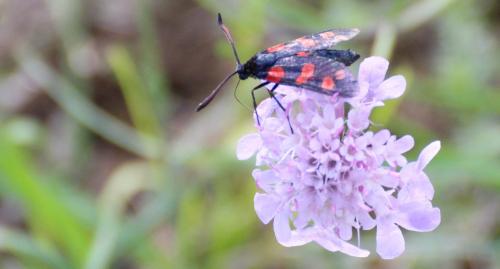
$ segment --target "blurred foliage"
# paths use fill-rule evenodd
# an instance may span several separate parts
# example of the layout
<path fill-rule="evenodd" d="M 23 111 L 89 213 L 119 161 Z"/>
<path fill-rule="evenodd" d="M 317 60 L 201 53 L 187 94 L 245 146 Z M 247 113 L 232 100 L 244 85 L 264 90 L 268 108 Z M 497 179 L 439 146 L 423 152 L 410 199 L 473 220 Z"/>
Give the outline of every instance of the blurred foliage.
<path fill-rule="evenodd" d="M 0 2 L 0 268 L 436 268 L 500 268 L 500 60 L 500 2 L 493 0 L 346 1 L 180 0 L 175 1 L 133 0 L 82 1 L 76 0 L 8 0 Z M 275 242 L 272 227 L 261 225 L 253 210 L 253 195 L 256 189 L 251 176 L 252 162 L 237 162 L 234 151 L 238 137 L 252 130 L 251 112 L 233 101 L 231 86 L 202 113 L 193 113 L 195 105 L 231 68 L 234 60 L 230 49 L 215 23 L 216 12 L 221 12 L 234 37 L 243 60 L 264 47 L 305 34 L 333 27 L 358 27 L 363 32 L 355 39 L 341 46 L 355 49 L 364 56 L 380 55 L 391 59 L 390 74 L 404 74 L 408 83 L 406 95 L 377 110 L 374 121 L 378 128 L 388 127 L 399 135 L 413 134 L 417 143 L 409 158 L 414 159 L 422 146 L 437 138 L 442 141 L 443 149 L 429 167 L 429 174 L 436 188 L 435 204 L 442 209 L 442 223 L 436 232 L 422 234 L 408 232 L 405 255 L 393 261 L 381 261 L 374 251 L 370 258 L 360 259 L 328 252 L 315 245 L 286 249 Z M 243 103 L 250 104 L 246 90 L 256 82 L 251 80 L 240 83 L 238 94 Z M 363 244 L 373 250 L 374 234 L 368 233 L 363 236 Z"/>

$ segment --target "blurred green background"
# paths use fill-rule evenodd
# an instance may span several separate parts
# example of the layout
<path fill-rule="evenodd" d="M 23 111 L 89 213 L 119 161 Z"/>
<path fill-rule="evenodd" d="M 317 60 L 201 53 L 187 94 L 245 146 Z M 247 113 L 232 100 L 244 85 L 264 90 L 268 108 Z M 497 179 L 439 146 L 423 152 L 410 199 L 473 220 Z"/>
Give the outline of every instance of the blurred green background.
<path fill-rule="evenodd" d="M 341 1 L 147 0 L 2 0 L 0 4 L 0 268 L 437 268 L 500 268 L 500 0 Z M 329 252 L 313 244 L 295 248 L 284 248 L 275 242 L 272 225 L 263 226 L 254 213 L 253 196 L 256 190 L 251 174 L 253 161 L 238 162 L 235 156 L 236 142 L 241 135 L 253 131 L 252 112 L 233 99 L 234 80 L 206 110 L 195 114 L 194 107 L 235 65 L 231 50 L 215 22 L 219 10 L 233 33 L 242 61 L 265 47 L 303 35 L 335 27 L 358 27 L 362 34 L 339 47 L 356 49 L 363 57 L 378 55 L 391 59 L 390 74 L 403 74 L 409 82 L 404 96 L 376 110 L 373 120 L 378 128 L 388 127 L 398 135 L 413 134 L 417 143 L 409 158 L 413 160 L 425 144 L 437 139 L 442 141 L 442 150 L 427 170 L 436 189 L 434 203 L 442 211 L 442 222 L 436 231 L 429 233 L 405 233 L 407 252 L 393 261 L 383 261 L 374 253 L 374 232 L 362 234 L 362 243 L 372 251 L 370 258 L 360 259 Z M 242 102 L 251 107 L 248 90 L 258 81 L 242 81 L 237 93 Z"/>

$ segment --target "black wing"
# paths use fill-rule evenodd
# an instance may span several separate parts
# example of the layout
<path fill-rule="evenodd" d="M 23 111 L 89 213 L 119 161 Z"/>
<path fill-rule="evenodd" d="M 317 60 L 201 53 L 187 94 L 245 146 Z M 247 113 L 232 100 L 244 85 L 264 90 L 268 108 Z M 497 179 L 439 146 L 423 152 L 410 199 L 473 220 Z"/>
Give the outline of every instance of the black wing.
<path fill-rule="evenodd" d="M 344 41 L 351 39 L 359 33 L 359 29 L 331 29 L 318 33 L 301 37 L 291 41 L 275 45 L 259 53 L 267 54 L 265 53 L 272 53 L 276 55 L 276 58 L 280 58 L 290 56 L 298 52 L 303 51 L 311 51 L 331 48 L 338 43 Z"/>
<path fill-rule="evenodd" d="M 349 66 L 359 59 L 360 55 L 353 51 L 349 49 L 345 50 L 340 50 L 322 49 L 320 50 L 316 50 L 309 53 L 317 56 L 329 58 L 335 61 L 341 62 L 342 63 L 347 66 Z M 298 52 L 300 53 L 296 54 L 298 56 L 302 55 L 308 52 Z"/>
<path fill-rule="evenodd" d="M 299 87 L 309 90 L 328 95 L 332 95 L 336 93 L 343 97 L 353 97 L 357 91 L 357 82 L 343 63 L 336 61 L 332 59 L 312 54 L 300 57 L 292 56 L 278 59 L 274 65 L 264 71 L 258 73 L 256 77 L 270 82 Z"/>

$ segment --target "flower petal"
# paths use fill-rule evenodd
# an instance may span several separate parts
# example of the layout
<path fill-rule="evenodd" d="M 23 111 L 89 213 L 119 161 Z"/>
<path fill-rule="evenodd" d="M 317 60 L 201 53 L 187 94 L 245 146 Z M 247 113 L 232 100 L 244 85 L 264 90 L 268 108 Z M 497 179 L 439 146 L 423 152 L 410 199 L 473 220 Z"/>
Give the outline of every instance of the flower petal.
<path fill-rule="evenodd" d="M 412 148 L 414 144 L 414 139 L 410 135 L 406 135 L 391 143 L 391 138 L 387 144 L 386 151 L 386 159 L 390 166 L 403 166 L 407 163 L 406 158 L 401 155 L 402 153 L 406 152 Z"/>
<path fill-rule="evenodd" d="M 352 237 L 352 226 L 348 224 L 342 223 L 341 222 L 338 226 L 339 233 L 338 231 L 339 237 L 343 240 L 349 241 Z"/>
<path fill-rule="evenodd" d="M 388 171 L 385 169 L 381 169 L 373 176 L 375 176 L 375 180 L 383 186 L 391 188 L 395 188 L 399 185 L 400 181 L 398 174 L 390 171 Z"/>
<path fill-rule="evenodd" d="M 349 111 L 348 116 L 348 121 L 347 123 L 349 128 L 354 131 L 361 131 L 369 127 L 370 122 L 369 120 L 369 116 L 371 112 L 371 107 L 361 107 L 359 108 L 353 109 Z"/>
<path fill-rule="evenodd" d="M 423 149 L 420 154 L 418 158 L 417 165 L 417 169 L 422 170 L 423 170 L 439 151 L 441 146 L 441 145 L 440 141 L 434 141 Z"/>
<path fill-rule="evenodd" d="M 280 244 L 286 247 L 290 247 L 299 246 L 306 244 L 312 241 L 313 240 L 313 236 L 311 232 L 309 230 L 311 229 L 307 229 L 307 230 L 292 231 L 289 240 L 285 241 L 281 241 Z"/>
<path fill-rule="evenodd" d="M 251 158 L 255 153 L 262 145 L 262 141 L 260 137 L 257 133 L 251 133 L 253 134 L 248 134 L 242 137 L 238 142 L 236 155 L 239 160 L 245 160 Z"/>
<path fill-rule="evenodd" d="M 353 98 L 348 98 L 346 101 L 355 107 L 361 105 L 361 102 L 360 102 L 368 93 L 370 85 L 368 82 L 363 81 L 359 81 L 358 84 L 358 91 L 355 96 L 351 97 Z"/>
<path fill-rule="evenodd" d="M 273 226 L 276 238 L 279 243 L 283 245 L 284 244 L 290 241 L 291 235 L 291 231 L 289 223 L 288 212 L 284 211 L 286 210 L 281 210 L 275 217 L 274 219 Z"/>
<path fill-rule="evenodd" d="M 399 154 L 404 153 L 408 151 L 413 148 L 414 144 L 414 140 L 412 136 L 408 135 L 406 135 L 394 142 L 392 149 L 393 150 Z"/>
<path fill-rule="evenodd" d="M 256 183 L 259 188 L 266 192 L 272 192 L 274 187 L 280 180 L 272 170 L 265 170 L 263 171 L 259 169 L 253 169 L 255 170 L 251 173 Z"/>
<path fill-rule="evenodd" d="M 257 214 L 260 220 L 265 224 L 269 223 L 275 216 L 282 202 L 277 197 L 270 195 L 266 194 L 256 193 L 254 197 L 254 207 Z"/>
<path fill-rule="evenodd" d="M 369 57 L 363 60 L 360 65 L 359 69 L 358 80 L 361 82 L 366 82 L 370 84 L 370 88 L 374 87 L 378 87 L 383 81 L 389 65 L 389 63 L 386 59 L 376 56 L 372 56 L 374 57 Z"/>
<path fill-rule="evenodd" d="M 371 230 L 376 225 L 376 221 L 370 216 L 368 212 L 362 212 L 357 215 L 357 219 L 358 219 L 360 224 L 364 230 Z"/>
<path fill-rule="evenodd" d="M 432 184 L 427 176 L 424 172 L 419 172 L 406 179 L 406 183 L 403 187 L 398 194 L 398 200 L 405 202 L 410 201 L 428 201 L 433 199 L 434 193 L 434 189 Z"/>
<path fill-rule="evenodd" d="M 404 93 L 406 86 L 406 81 L 404 77 L 400 75 L 395 75 L 397 76 L 393 76 L 386 80 L 382 82 L 376 94 L 376 100 L 381 100 L 398 98 L 399 97 Z"/>
<path fill-rule="evenodd" d="M 405 228 L 405 229 L 420 232 L 428 232 L 433 230 L 440 224 L 441 218 L 440 212 L 439 208 L 433 208 L 430 203 L 419 203 L 415 202 L 404 205 L 402 205 L 398 208 L 402 211 L 398 215 L 397 224 Z"/>
<path fill-rule="evenodd" d="M 375 134 L 374 135 L 372 139 L 373 143 L 377 145 L 380 145 L 385 144 L 391 135 L 389 130 L 385 129 L 381 130 Z"/>
<path fill-rule="evenodd" d="M 333 252 L 339 251 L 348 255 L 356 257 L 366 257 L 369 255 L 369 251 L 359 248 L 351 244 L 339 239 L 339 238 L 332 234 L 327 232 L 322 232 L 317 235 L 314 240 L 321 246 L 330 251 Z"/>
<path fill-rule="evenodd" d="M 259 117 L 265 118 L 274 112 L 275 108 L 275 101 L 270 98 L 268 98 L 264 100 L 260 102 L 260 103 L 257 107 L 257 111 L 259 115 Z M 256 119 L 255 113 L 253 113 L 255 122 L 257 122 Z"/>
<path fill-rule="evenodd" d="M 395 224 L 391 223 L 381 223 L 377 226 L 376 239 L 377 245 L 376 249 L 378 254 L 384 259 L 392 259 L 397 257 L 403 253 L 405 246 L 404 238 L 401 231 Z"/>

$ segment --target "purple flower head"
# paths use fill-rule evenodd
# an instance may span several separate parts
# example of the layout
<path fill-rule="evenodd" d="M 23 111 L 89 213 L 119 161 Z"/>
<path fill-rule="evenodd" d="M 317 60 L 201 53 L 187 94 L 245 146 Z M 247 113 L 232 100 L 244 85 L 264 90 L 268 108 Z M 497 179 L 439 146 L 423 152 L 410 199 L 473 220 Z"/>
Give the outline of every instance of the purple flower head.
<path fill-rule="evenodd" d="M 434 229 L 440 224 L 440 211 L 431 204 L 434 192 L 432 185 L 423 170 L 440 149 L 440 143 L 436 141 L 424 148 L 416 162 L 407 162 L 403 154 L 413 148 L 414 142 L 412 136 L 395 137 L 389 130 L 369 131 L 370 122 L 369 117 L 374 107 L 383 105 L 383 100 L 400 97 L 405 90 L 406 82 L 402 76 L 395 76 L 385 79 L 388 61 L 379 57 L 369 57 L 361 63 L 358 76 L 359 94 L 348 100 L 300 89 L 282 86 L 277 89 L 277 96 L 287 111 L 283 112 L 273 99 L 266 99 L 257 108 L 261 121 L 258 132 L 242 137 L 238 143 L 237 157 L 245 160 L 256 154 L 256 168 L 252 173 L 260 192 L 256 193 L 254 203 L 258 217 L 266 224 L 272 221 L 277 241 L 284 246 L 299 246 L 313 241 L 331 252 L 339 251 L 349 255 L 360 257 L 368 256 L 369 252 L 361 247 L 359 232 L 376 228 L 377 252 L 382 258 L 390 259 L 399 256 L 404 250 L 404 240 L 400 227 L 413 231 L 426 232 Z M 293 135 L 288 127 L 287 115 L 294 130 Z"/>

